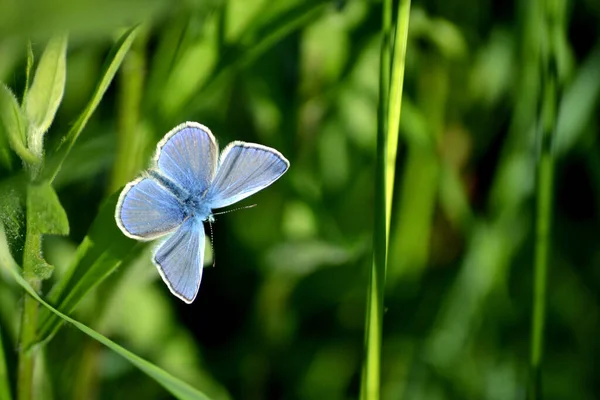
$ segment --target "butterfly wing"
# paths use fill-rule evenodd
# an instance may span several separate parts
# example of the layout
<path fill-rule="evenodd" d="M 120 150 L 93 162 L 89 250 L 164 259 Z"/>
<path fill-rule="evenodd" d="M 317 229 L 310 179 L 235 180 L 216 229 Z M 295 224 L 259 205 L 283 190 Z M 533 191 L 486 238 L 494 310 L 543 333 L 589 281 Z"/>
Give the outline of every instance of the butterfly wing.
<path fill-rule="evenodd" d="M 219 208 L 227 206 L 246 198 L 270 185 L 286 172 L 289 166 L 289 161 L 277 150 L 261 145 L 236 141 L 231 143 L 222 152 L 216 176 L 206 196 L 211 208 Z"/>
<path fill-rule="evenodd" d="M 179 202 L 168 190 L 150 178 L 141 178 L 133 181 L 127 185 L 121 193 L 117 204 L 115 217 L 118 225 L 125 235 L 140 240 L 151 240 L 171 232 L 177 228 L 184 221 L 184 214 Z"/>
<path fill-rule="evenodd" d="M 158 145 L 158 149 L 155 156 L 155 160 L 159 173 L 168 178 L 189 194 L 201 194 L 207 189 L 215 174 L 218 158 L 218 148 L 215 138 L 207 127 L 195 122 L 186 122 L 169 131 Z"/>
<path fill-rule="evenodd" d="M 159 271 L 162 278 L 173 294 L 185 302 L 190 303 L 194 300 L 197 294 L 202 276 L 202 272 L 204 255 L 204 228 L 202 222 L 190 217 L 184 223 L 176 232 L 158 247 L 154 255 L 153 260 Z"/>

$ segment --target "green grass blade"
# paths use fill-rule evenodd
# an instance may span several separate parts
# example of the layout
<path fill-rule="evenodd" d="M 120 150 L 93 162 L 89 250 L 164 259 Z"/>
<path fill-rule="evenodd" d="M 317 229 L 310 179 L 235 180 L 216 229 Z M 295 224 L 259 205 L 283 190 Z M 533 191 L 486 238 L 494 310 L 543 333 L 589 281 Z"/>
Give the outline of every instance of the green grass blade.
<path fill-rule="evenodd" d="M 395 33 L 389 99 L 386 146 L 387 150 L 386 168 L 385 172 L 386 176 L 386 211 L 387 215 L 386 230 L 386 234 L 389 240 L 392 206 L 392 199 L 394 187 L 396 162 L 398 143 L 400 118 L 401 112 L 404 75 L 410 11 L 410 0 L 401 0 L 399 4 L 398 13 L 398 20 Z"/>
<path fill-rule="evenodd" d="M 366 355 L 363 369 L 361 399 L 380 399 L 381 354 L 384 299 L 392 200 L 401 108 L 406 48 L 410 7 L 410 1 L 402 0 L 398 5 L 398 18 L 392 56 L 392 1 L 384 1 L 381 57 L 380 62 L 380 87 L 378 117 L 377 155 L 375 193 L 375 213 L 373 257 L 368 293 L 366 323 L 365 347 Z"/>
<path fill-rule="evenodd" d="M 62 279 L 50 293 L 49 299 L 61 312 L 70 313 L 87 293 L 102 282 L 126 260 L 130 257 L 135 257 L 144 246 L 144 243 L 138 242 L 123 235 L 116 225 L 114 217 L 114 213 L 119 193 L 117 192 L 105 201 L 89 232 L 78 248 L 75 259 Z M 61 319 L 52 314 L 46 314 L 41 320 L 40 328 L 38 332 L 38 341 L 48 341 L 61 325 Z"/>
<path fill-rule="evenodd" d="M 206 395 L 184 382 L 175 377 L 153 364 L 136 355 L 85 325 L 73 319 L 57 310 L 41 298 L 36 292 L 21 276 L 18 271 L 18 267 L 8 252 L 7 246 L 3 246 L 0 250 L 0 262 L 10 273 L 18 284 L 33 298 L 51 312 L 63 320 L 73 325 L 86 334 L 104 345 L 126 359 L 161 385 L 168 391 L 176 397 L 180 399 L 191 399 L 206 400 L 210 399 Z M 4 229 L 0 225 L 0 235 L 4 236 Z M 0 237 L 0 243 L 4 243 L 5 239 Z"/>
<path fill-rule="evenodd" d="M 546 306 L 547 278 L 551 251 L 551 233 L 554 187 L 554 145 L 558 123 L 558 109 L 560 101 L 560 84 L 564 79 L 560 76 L 559 57 L 561 37 L 564 41 L 565 29 L 563 17 L 565 11 L 566 3 L 562 1 L 542 2 L 543 33 L 545 37 L 540 38 L 541 55 L 540 60 L 540 65 L 542 80 L 542 93 L 537 132 L 540 153 L 537 161 L 535 241 L 534 267 L 533 308 L 531 333 L 530 376 L 528 399 L 541 399 L 543 394 L 541 376 L 543 353 Z"/>
<path fill-rule="evenodd" d="M 65 158 L 66 158 L 75 142 L 100 102 L 104 94 L 108 88 L 135 38 L 138 28 L 134 27 L 126 31 L 115 44 L 111 50 L 103 69 L 102 77 L 97 86 L 88 104 L 73 126 L 69 131 L 56 150 L 51 161 L 46 168 L 44 174 L 50 182 L 54 180 Z"/>
<path fill-rule="evenodd" d="M 62 99 L 65 87 L 66 75 L 67 35 L 62 35 L 50 39 L 42 55 L 31 86 L 24 100 L 24 110 L 29 122 L 28 126 L 27 143 L 28 147 L 37 157 L 42 158 L 43 152 L 43 136 L 50 126 L 54 118 Z M 28 56 L 28 68 L 30 58 Z"/>
<path fill-rule="evenodd" d="M 8 375 L 6 366 L 4 350 L 2 338 L 2 330 L 0 326 L 0 400 L 12 400 L 10 389 L 10 383 Z"/>
<path fill-rule="evenodd" d="M 380 393 L 381 348 L 383 317 L 383 302 L 387 256 L 387 230 L 388 220 L 386 200 L 386 155 L 388 113 L 387 115 L 390 72 L 391 50 L 390 40 L 392 21 L 392 2 L 388 0 L 384 2 L 383 16 L 382 39 L 380 58 L 379 96 L 378 113 L 377 146 L 375 190 L 375 215 L 373 241 L 373 258 L 368 287 L 365 335 L 365 357 L 361 381 L 361 400 L 379 399 Z"/>

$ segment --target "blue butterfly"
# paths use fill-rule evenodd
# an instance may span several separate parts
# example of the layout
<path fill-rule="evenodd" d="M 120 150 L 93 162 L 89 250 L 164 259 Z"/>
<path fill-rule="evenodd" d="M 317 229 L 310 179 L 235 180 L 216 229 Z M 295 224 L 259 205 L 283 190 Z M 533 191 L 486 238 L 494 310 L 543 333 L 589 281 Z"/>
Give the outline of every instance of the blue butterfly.
<path fill-rule="evenodd" d="M 274 149 L 257 144 L 235 141 L 226 146 L 220 156 L 216 140 L 208 128 L 196 122 L 186 122 L 169 131 L 158 144 L 153 165 L 144 175 L 127 184 L 120 195 L 115 216 L 117 224 L 125 235 L 138 240 L 147 241 L 167 236 L 154 252 L 153 260 L 162 278 L 174 295 L 187 303 L 191 303 L 197 295 L 201 279 L 203 266 L 205 237 L 203 221 L 214 221 L 212 210 L 228 206 L 248 197 L 270 185 L 285 173 L 289 166 L 289 161 L 280 153 Z"/>

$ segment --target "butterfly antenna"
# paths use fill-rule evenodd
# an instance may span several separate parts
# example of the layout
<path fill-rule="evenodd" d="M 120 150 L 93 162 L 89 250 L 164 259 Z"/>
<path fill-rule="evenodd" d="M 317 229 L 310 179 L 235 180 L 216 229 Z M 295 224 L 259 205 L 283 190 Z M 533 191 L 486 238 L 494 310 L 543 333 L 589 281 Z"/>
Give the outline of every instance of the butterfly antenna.
<path fill-rule="evenodd" d="M 211 266 L 215 267 L 216 263 L 216 253 L 214 247 L 214 239 L 213 232 L 212 223 L 209 219 L 208 224 L 209 222 L 210 236 L 210 242 L 212 254 L 213 261 L 213 265 Z"/>
<path fill-rule="evenodd" d="M 257 206 L 257 204 L 253 204 L 248 206 L 240 207 L 229 210 L 224 211 L 215 213 L 212 213 L 212 215 L 219 215 L 228 213 L 239 210 L 244 209 L 252 208 L 256 206 Z"/>

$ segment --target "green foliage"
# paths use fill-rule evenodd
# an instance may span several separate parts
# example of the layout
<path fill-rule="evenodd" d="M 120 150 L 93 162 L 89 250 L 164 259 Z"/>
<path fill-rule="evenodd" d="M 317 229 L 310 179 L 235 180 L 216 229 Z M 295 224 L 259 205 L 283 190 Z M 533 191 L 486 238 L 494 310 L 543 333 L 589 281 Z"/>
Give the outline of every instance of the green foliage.
<path fill-rule="evenodd" d="M 78 248 L 74 259 L 68 268 L 59 284 L 55 286 L 49 295 L 49 299 L 63 313 L 70 313 L 88 292 L 100 284 L 126 260 L 137 256 L 144 245 L 121 234 L 115 223 L 114 212 L 118 198 L 118 192 L 105 201 L 89 232 Z M 62 321 L 53 314 L 48 314 L 41 320 L 38 341 L 46 341 L 56 332 Z"/>
<path fill-rule="evenodd" d="M 2 330 L 0 330 L 0 400 L 10 400 L 12 399 L 10 391 L 10 383 L 6 365 L 5 356 L 2 338 Z"/>
<path fill-rule="evenodd" d="M 183 400 L 191 399 L 208 400 L 209 398 L 202 393 L 145 360 L 122 347 L 83 324 L 58 311 L 40 297 L 36 292 L 21 276 L 16 265 L 6 250 L 5 247 L 0 250 L 0 259 L 4 267 L 9 270 L 16 282 L 31 296 L 37 301 L 54 314 L 77 328 L 94 339 L 108 347 L 127 360 L 154 379 L 177 398 Z M 0 226 L 0 243 L 5 241 L 3 229 Z"/>
<path fill-rule="evenodd" d="M 26 120 L 20 107 L 13 93 L 4 84 L 0 84 L 0 117 L 2 121 L 2 133 L 8 140 L 12 148 L 21 158 L 24 161 L 31 164 L 36 164 L 40 162 L 40 158 L 34 154 L 27 148 L 26 135 L 27 127 Z"/>
<path fill-rule="evenodd" d="M 600 13 L 594 2 L 417 2 L 398 1 L 276 0 L 91 0 L 7 1 L 0 5 L 0 222 L 5 233 L 0 238 L 0 400 L 14 387 L 13 398 L 104 399 L 203 397 L 195 389 L 214 399 L 247 398 L 353 399 L 358 398 L 450 400 L 522 399 L 527 391 L 547 399 L 596 399 L 598 379 L 593 360 L 600 357 L 597 346 L 600 190 L 600 111 Z M 154 243 L 140 243 L 122 235 L 114 220 L 117 197 L 124 184 L 148 167 L 159 140 L 172 127 L 188 119 L 208 125 L 222 146 L 235 139 L 275 146 L 293 165 L 283 178 L 239 206 L 258 206 L 218 216 L 205 251 L 214 255 L 214 268 L 207 264 L 197 300 L 188 306 L 171 296 L 151 261 Z"/>
<path fill-rule="evenodd" d="M 65 235 L 69 235 L 69 225 L 67 216 L 59 201 L 56 193 L 48 181 L 29 186 L 27 197 L 27 211 L 28 219 L 27 224 L 35 226 L 40 234 Z"/>
<path fill-rule="evenodd" d="M 24 111 L 29 122 L 28 127 L 27 142 L 30 150 L 40 158 L 42 158 L 43 144 L 43 136 L 49 128 L 54 118 L 63 97 L 66 75 L 67 36 L 62 35 L 51 39 L 48 43 L 40 60 L 31 87 L 27 90 L 24 99 Z M 28 81 L 30 65 L 32 58 L 28 51 L 28 65 L 26 73 Z"/>
<path fill-rule="evenodd" d="M 49 166 L 46 168 L 45 175 L 51 181 L 55 178 L 64 160 L 93 113 L 98 106 L 104 94 L 108 88 L 131 45 L 135 37 L 137 28 L 129 28 L 120 38 L 111 49 L 103 68 L 100 81 L 99 81 L 89 102 L 72 127 L 57 148 Z"/>
<path fill-rule="evenodd" d="M 43 182 L 29 185 L 27 191 L 26 211 L 27 215 L 28 238 L 25 247 L 24 260 L 28 260 L 32 263 L 31 270 L 36 278 L 42 280 L 50 278 L 52 271 L 52 267 L 43 259 L 39 245 L 29 245 L 33 241 L 41 241 L 41 236 L 46 234 L 59 235 L 68 235 L 69 231 L 69 225 L 66 213 L 62 207 L 54 190 L 48 182 Z"/>

